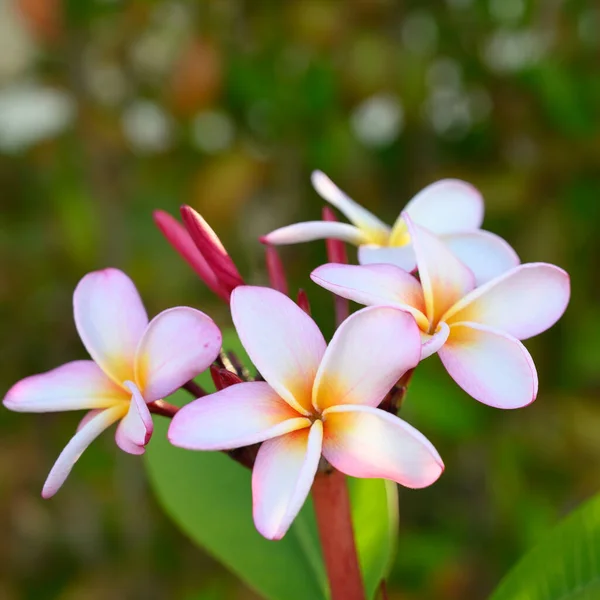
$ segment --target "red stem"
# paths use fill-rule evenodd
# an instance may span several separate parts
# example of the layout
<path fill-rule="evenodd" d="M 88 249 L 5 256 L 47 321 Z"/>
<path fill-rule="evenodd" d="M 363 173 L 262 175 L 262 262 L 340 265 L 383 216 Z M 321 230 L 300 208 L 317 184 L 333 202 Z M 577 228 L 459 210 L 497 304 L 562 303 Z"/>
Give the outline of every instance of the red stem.
<path fill-rule="evenodd" d="M 163 400 L 158 400 L 148 404 L 148 408 L 151 413 L 161 415 L 166 417 L 171 418 L 178 412 L 179 408 L 166 402 Z"/>
<path fill-rule="evenodd" d="M 326 241 L 327 254 L 329 262 L 333 263 L 348 264 L 348 258 L 345 244 L 342 240 L 328 239 Z M 348 300 L 340 296 L 334 295 L 334 304 L 336 319 L 336 325 L 338 326 L 350 315 L 350 305 Z M 327 206 L 323 208 L 322 216 L 325 221 L 336 222 L 337 218 L 334 212 L 331 208 Z"/>
<path fill-rule="evenodd" d="M 332 600 L 365 600 L 365 594 L 359 565 L 351 519 L 350 501 L 345 476 L 340 472 L 335 470 L 327 473 L 318 473 L 312 486 L 312 494 L 325 565 L 329 582 Z"/>
<path fill-rule="evenodd" d="M 288 296 L 288 287 L 284 267 L 277 251 L 273 246 L 268 245 L 265 247 L 266 257 L 266 264 L 269 276 L 271 287 Z"/>

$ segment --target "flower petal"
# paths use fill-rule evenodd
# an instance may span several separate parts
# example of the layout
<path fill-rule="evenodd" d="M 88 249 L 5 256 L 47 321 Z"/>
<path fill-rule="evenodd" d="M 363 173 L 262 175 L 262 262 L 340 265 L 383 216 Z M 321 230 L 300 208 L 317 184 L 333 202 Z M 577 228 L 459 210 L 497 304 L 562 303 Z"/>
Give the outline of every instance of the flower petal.
<path fill-rule="evenodd" d="M 273 540 L 281 539 L 285 534 L 304 503 L 309 493 L 319 464 L 323 434 L 322 421 L 316 420 L 312 427 L 284 435 L 264 442 L 259 449 L 252 475 L 253 515 L 256 528 L 265 538 Z"/>
<path fill-rule="evenodd" d="M 421 433 L 404 421 L 393 415 L 379 409 L 367 406 L 336 406 L 324 411 L 323 456 L 337 469 L 350 476 L 366 478 L 382 478 L 391 480 L 410 488 L 420 488 L 428 486 L 435 482 L 443 472 L 444 466 L 439 454 L 433 446 Z"/>
<path fill-rule="evenodd" d="M 127 392 L 122 388 L 113 383 L 93 361 L 84 360 L 67 363 L 47 372 L 28 377 L 15 384 L 7 393 L 3 402 L 7 409 L 20 412 L 52 412 L 56 411 L 105 408 L 112 406 L 121 400 L 129 398 Z"/>
<path fill-rule="evenodd" d="M 222 337 L 219 329 L 210 317 L 199 311 L 189 307 L 176 307 L 162 312 L 151 321 L 141 339 L 136 354 L 135 372 L 136 382 L 148 403 L 169 395 L 181 386 L 208 368 L 217 356 L 221 347 Z"/>
<path fill-rule="evenodd" d="M 414 222 L 428 229 L 436 234 L 447 234 L 465 232 L 478 229 L 483 222 L 484 208 L 483 198 L 478 190 L 469 183 L 456 179 L 445 179 L 433 183 L 423 189 L 409 201 L 404 210 Z"/>
<path fill-rule="evenodd" d="M 228 450 L 253 444 L 303 428 L 310 427 L 310 420 L 301 416 L 265 382 L 244 382 L 225 388 L 218 392 L 194 401 L 180 409 L 173 418 L 168 433 L 168 438 L 173 445 L 194 450 Z"/>
<path fill-rule="evenodd" d="M 409 228 L 413 246 L 417 259 L 417 263 L 426 306 L 426 314 L 431 324 L 435 324 L 449 308 L 473 289 L 475 285 L 474 276 L 472 272 L 450 252 L 449 248 L 435 235 L 414 223 L 406 213 L 402 213 Z"/>
<path fill-rule="evenodd" d="M 336 331 L 324 355 L 316 377 L 313 392 L 313 406 L 320 411 L 332 406 L 342 404 L 357 404 L 377 406 L 406 371 L 416 366 L 421 358 L 421 341 L 418 328 L 414 319 L 410 314 L 396 308 L 380 306 L 365 308 L 355 313 L 345 320 Z"/>
<path fill-rule="evenodd" d="M 362 245 L 358 251 L 358 260 L 361 265 L 378 264 L 389 264 L 394 265 L 408 272 L 413 272 L 416 268 L 416 258 L 412 246 L 408 245 L 393 247 L 383 246 Z"/>
<path fill-rule="evenodd" d="M 396 266 L 383 264 L 359 266 L 330 263 L 319 267 L 311 273 L 311 278 L 314 282 L 337 295 L 347 298 L 361 304 L 376 306 L 384 305 L 397 307 L 411 313 L 423 329 L 427 330 L 429 326 L 428 321 L 424 314 L 425 306 L 421 286 L 417 279 L 405 271 Z"/>
<path fill-rule="evenodd" d="M 133 382 L 128 381 L 124 384 L 131 392 L 132 396 L 127 413 L 117 427 L 115 438 L 117 445 L 124 451 L 131 454 L 139 455 L 145 453 L 145 446 L 149 441 L 153 432 L 153 423 L 152 418 L 146 403 L 139 390 Z"/>
<path fill-rule="evenodd" d="M 561 268 L 545 263 L 528 263 L 517 267 L 476 289 L 449 310 L 444 318 L 449 324 L 466 321 L 479 323 L 505 332 L 521 340 L 529 338 L 544 331 L 557 322 L 566 309 L 570 295 L 570 283 L 568 274 Z"/>
<path fill-rule="evenodd" d="M 119 405 L 102 411 L 97 415 L 87 421 L 77 432 L 62 451 L 50 472 L 47 478 L 42 491 L 42 497 L 49 498 L 55 494 L 65 481 L 73 467 L 83 452 L 98 435 L 123 416 L 126 410 L 125 405 Z"/>
<path fill-rule="evenodd" d="M 282 398 L 303 415 L 308 415 L 312 412 L 311 397 L 314 378 L 326 348 L 326 343 L 316 323 L 295 303 L 286 296 L 272 289 L 252 286 L 242 286 L 233 291 L 231 301 L 232 317 L 241 341 L 250 358 L 263 377 Z"/>
<path fill-rule="evenodd" d="M 448 338 L 450 333 L 450 327 L 443 321 L 439 323 L 436 331 L 433 335 L 421 333 L 422 346 L 421 349 L 421 360 L 427 358 L 438 351 L 444 344 Z"/>
<path fill-rule="evenodd" d="M 450 249 L 475 275 L 476 285 L 479 286 L 515 267 L 520 263 L 519 257 L 511 246 L 499 236 L 487 231 L 480 230 L 464 233 L 453 234 L 441 237 L 443 241 Z"/>
<path fill-rule="evenodd" d="M 229 297 L 229 293 L 223 289 L 219 281 L 206 260 L 198 248 L 185 227 L 169 214 L 160 210 L 153 212 L 154 221 L 170 244 L 194 270 L 212 291 L 221 297 L 228 301 Z"/>
<path fill-rule="evenodd" d="M 450 375 L 460 387 L 477 400 L 488 405 L 504 409 L 511 409 L 523 407 L 534 401 L 537 394 L 538 382 L 535 366 L 529 353 L 522 343 L 506 333 L 475 323 L 462 322 L 450 325 L 450 337 L 438 353 L 441 360 Z"/>
<path fill-rule="evenodd" d="M 358 228 L 347 223 L 316 221 L 298 223 L 283 227 L 275 230 L 260 239 L 264 243 L 278 245 L 285 245 L 324 239 L 332 239 L 341 240 L 356 245 L 364 244 L 367 240 L 362 231 Z"/>
<path fill-rule="evenodd" d="M 390 227 L 385 224 L 374 215 L 350 198 L 333 183 L 330 178 L 320 171 L 316 170 L 311 175 L 311 181 L 316 192 L 323 198 L 343 213 L 349 220 L 366 234 L 369 242 L 381 244 L 385 244 L 388 239 L 390 231 Z"/>
<path fill-rule="evenodd" d="M 86 274 L 76 287 L 73 298 L 75 323 L 81 339 L 90 355 L 106 374 L 118 384 L 133 377 L 135 353 L 138 344 L 148 323 L 147 314 L 135 286 L 129 277 L 120 270 L 110 268 Z"/>

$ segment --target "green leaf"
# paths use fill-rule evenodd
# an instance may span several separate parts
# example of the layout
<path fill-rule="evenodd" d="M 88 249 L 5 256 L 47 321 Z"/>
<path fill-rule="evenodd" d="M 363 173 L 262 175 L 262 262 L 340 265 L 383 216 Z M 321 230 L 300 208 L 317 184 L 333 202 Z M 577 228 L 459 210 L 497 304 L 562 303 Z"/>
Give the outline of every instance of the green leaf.
<path fill-rule="evenodd" d="M 324 599 L 326 582 L 318 541 L 311 507 L 307 504 L 284 539 L 277 542 L 269 542 L 257 532 L 252 521 L 251 482 L 249 471 L 222 453 L 214 452 L 192 452 L 170 446 L 166 438 L 168 422 L 160 421 L 156 425 L 152 443 L 148 447 L 146 463 L 152 484 L 160 502 L 179 527 L 197 543 L 267 599 L 278 600 L 286 598 L 301 600 L 305 598 Z"/>
<path fill-rule="evenodd" d="M 374 597 L 382 580 L 387 578 L 393 565 L 396 551 L 398 532 L 398 495 L 397 486 L 394 482 L 378 479 L 359 479 L 347 477 L 351 501 L 353 524 L 361 569 L 368 597 Z"/>
<path fill-rule="evenodd" d="M 307 502 L 283 540 L 274 542 L 264 539 L 256 530 L 252 521 L 251 472 L 220 452 L 192 452 L 171 446 L 166 438 L 169 421 L 155 418 L 155 432 L 146 452 L 145 461 L 151 484 L 162 506 L 175 523 L 193 540 L 268 600 L 319 600 L 328 598 L 326 578 L 311 499 Z M 370 597 L 374 595 L 393 558 L 397 525 L 397 504 L 395 484 L 379 480 L 362 480 L 349 478 L 353 521 L 365 586 Z M 224 347 L 235 351 L 246 365 L 250 363 L 234 331 L 224 331 Z M 189 396 L 179 391 L 168 400 L 179 405 L 189 401 Z M 197 381 L 206 389 L 212 389 L 211 377 L 205 373 Z"/>
<path fill-rule="evenodd" d="M 600 596 L 600 494 L 571 514 L 551 531 L 534 549 L 530 551 L 502 581 L 489 600 L 597 600 Z"/>

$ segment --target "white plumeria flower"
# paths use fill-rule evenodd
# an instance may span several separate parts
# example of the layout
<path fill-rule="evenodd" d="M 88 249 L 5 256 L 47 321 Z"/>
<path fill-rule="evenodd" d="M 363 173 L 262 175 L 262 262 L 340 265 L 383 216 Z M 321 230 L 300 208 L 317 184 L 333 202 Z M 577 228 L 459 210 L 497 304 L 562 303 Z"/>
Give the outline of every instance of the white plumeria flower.
<path fill-rule="evenodd" d="M 261 442 L 252 476 L 254 522 L 259 532 L 268 539 L 279 539 L 285 534 L 309 494 L 322 454 L 340 472 L 356 477 L 385 478 L 413 488 L 429 486 L 441 475 L 443 464 L 437 452 L 425 437 L 401 419 L 376 407 L 404 373 L 418 364 L 420 353 L 420 336 L 413 318 L 405 312 L 389 307 L 365 308 L 341 324 L 328 347 L 315 322 L 287 296 L 268 288 L 241 286 L 232 291 L 231 304 L 233 319 L 241 340 L 251 359 L 266 381 L 240 383 L 186 405 L 174 417 L 167 436 L 174 445 L 194 450 L 228 450 Z"/>
<path fill-rule="evenodd" d="M 116 434 L 116 443 L 124 452 L 142 455 L 153 431 L 153 424 L 147 404 L 167 396 L 208 367 L 216 357 L 221 347 L 221 333 L 211 318 L 199 311 L 188 307 L 178 307 L 166 310 L 149 322 L 144 306 L 132 281 L 121 271 L 112 268 L 87 274 L 78 284 L 73 297 L 75 324 L 82 341 L 93 360 L 79 360 L 65 364 L 48 372 L 25 378 L 11 388 L 4 399 L 4 405 L 11 410 L 22 412 L 50 412 L 68 410 L 91 409 L 81 422 L 76 433 L 59 456 L 46 481 L 41 495 L 47 498 L 55 494 L 64 482 L 80 455 L 99 434 L 120 419 Z"/>
<path fill-rule="evenodd" d="M 529 353 L 520 341 L 536 335 L 551 327 L 562 315 L 569 301 L 570 286 L 568 273 L 558 267 L 544 263 L 522 264 L 475 289 L 473 273 L 460 262 L 436 236 L 416 224 L 405 214 L 417 259 L 420 282 L 412 275 L 392 265 L 375 265 L 359 266 L 328 264 L 318 268 L 310 275 L 316 283 L 336 294 L 362 304 L 396 306 L 411 313 L 420 328 L 423 340 L 422 359 L 437 351 L 445 367 L 457 384 L 473 397 L 483 403 L 505 409 L 518 408 L 531 403 L 537 395 L 538 384 L 535 366 Z"/>
<path fill-rule="evenodd" d="M 519 264 L 518 256 L 508 243 L 493 233 L 480 229 L 483 220 L 484 206 L 481 194 L 471 185 L 458 179 L 444 179 L 429 185 L 410 200 L 403 211 L 415 222 L 439 236 L 455 255 L 473 271 L 478 286 Z M 359 246 L 358 257 L 360 264 L 393 264 L 408 271 L 413 271 L 417 264 L 406 222 L 402 214 L 391 228 L 346 195 L 322 172 L 314 171 L 311 179 L 315 190 L 327 201 L 343 213 L 353 224 L 319 221 L 299 223 L 278 229 L 261 238 L 262 242 L 276 245 L 291 244 L 327 238 L 340 240 Z"/>

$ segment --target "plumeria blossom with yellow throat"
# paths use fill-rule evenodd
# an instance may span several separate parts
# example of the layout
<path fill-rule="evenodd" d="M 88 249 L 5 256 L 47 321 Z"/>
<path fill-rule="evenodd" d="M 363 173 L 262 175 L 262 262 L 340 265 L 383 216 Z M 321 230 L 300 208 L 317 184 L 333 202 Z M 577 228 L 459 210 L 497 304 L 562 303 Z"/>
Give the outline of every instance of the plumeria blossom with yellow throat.
<path fill-rule="evenodd" d="M 328 345 L 315 322 L 295 303 L 282 293 L 269 288 L 242 286 L 232 292 L 231 303 L 232 317 L 242 344 L 265 381 L 242 382 L 187 404 L 173 418 L 168 434 L 171 444 L 193 450 L 229 450 L 261 442 L 252 473 L 253 515 L 257 530 L 268 539 L 280 539 L 287 531 L 309 493 L 322 456 L 337 470 L 355 477 L 389 479 L 408 487 L 421 488 L 434 483 L 443 471 L 443 464 L 436 450 L 424 436 L 404 421 L 377 407 L 404 373 L 417 365 L 420 357 L 419 330 L 412 316 L 393 307 L 373 307 L 360 310 L 343 322 Z"/>
<path fill-rule="evenodd" d="M 312 175 L 312 182 L 315 189 L 324 199 L 343 213 L 352 224 L 322 221 L 303 222 L 279 228 L 260 239 L 265 243 L 276 245 L 296 243 L 328 238 L 341 240 L 358 246 L 359 264 L 393 264 L 407 271 L 413 271 L 416 267 L 416 259 L 409 229 L 403 215 L 407 215 L 417 224 L 427 229 L 441 239 L 455 256 L 468 266 L 474 274 L 477 285 L 484 283 L 519 264 L 519 258 L 510 245 L 496 234 L 480 229 L 483 220 L 484 208 L 483 198 L 477 189 L 470 184 L 457 179 L 446 179 L 430 184 L 411 199 L 392 227 L 384 223 L 377 217 L 346 195 L 323 172 L 315 171 Z"/>
<path fill-rule="evenodd" d="M 59 456 L 44 485 L 42 495 L 47 498 L 58 491 L 82 453 L 96 437 L 115 422 L 120 421 L 115 434 L 116 444 L 127 453 L 142 454 L 153 432 L 152 418 L 147 405 L 169 395 L 208 367 L 216 357 L 221 347 L 221 333 L 211 318 L 199 311 L 188 307 L 166 309 L 149 322 L 144 306 L 133 282 L 121 271 L 110 268 L 86 274 L 76 287 L 73 298 L 75 325 L 82 341 L 93 360 L 79 360 L 67 363 L 48 372 L 28 377 L 15 384 L 4 397 L 4 405 L 13 411 L 26 412 L 48 412 L 88 409 L 76 433 Z"/>
<path fill-rule="evenodd" d="M 410 313 L 416 320 L 422 335 L 422 359 L 437 352 L 447 371 L 460 387 L 480 402 L 500 408 L 510 409 L 524 406 L 535 400 L 538 389 L 537 373 L 531 356 L 521 341 L 541 333 L 556 323 L 566 309 L 570 294 L 569 275 L 559 267 L 544 262 L 519 265 L 477 288 L 474 275 L 435 235 L 412 221 L 409 215 L 404 214 L 416 255 L 419 279 L 396 266 L 381 264 L 358 266 L 328 263 L 316 269 L 310 276 L 316 283 L 338 295 L 369 306 L 385 305 L 398 307 Z"/>

